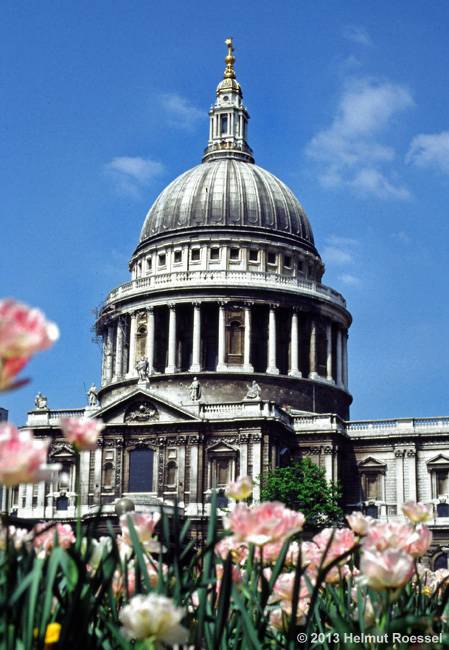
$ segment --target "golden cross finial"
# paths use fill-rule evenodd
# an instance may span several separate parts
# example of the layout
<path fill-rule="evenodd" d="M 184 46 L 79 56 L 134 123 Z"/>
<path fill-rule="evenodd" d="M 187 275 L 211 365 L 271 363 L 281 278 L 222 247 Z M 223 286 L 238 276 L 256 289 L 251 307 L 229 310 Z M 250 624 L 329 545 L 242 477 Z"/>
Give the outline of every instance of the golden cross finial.
<path fill-rule="evenodd" d="M 235 78 L 235 72 L 233 67 L 234 61 L 235 63 L 235 58 L 233 54 L 234 50 L 232 37 L 228 37 L 225 41 L 228 51 L 227 55 L 225 59 L 226 67 L 224 74 L 224 78 Z"/>

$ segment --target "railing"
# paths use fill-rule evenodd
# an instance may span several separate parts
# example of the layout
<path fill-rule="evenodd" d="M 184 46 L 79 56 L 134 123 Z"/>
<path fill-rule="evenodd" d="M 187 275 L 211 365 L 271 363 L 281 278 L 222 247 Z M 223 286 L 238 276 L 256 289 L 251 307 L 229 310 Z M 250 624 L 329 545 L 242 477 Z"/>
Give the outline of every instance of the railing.
<path fill-rule="evenodd" d="M 316 282 L 292 276 L 265 272 L 216 270 L 196 271 L 180 271 L 169 273 L 153 275 L 136 279 L 121 285 L 110 292 L 106 298 L 105 305 L 120 298 L 145 292 L 152 289 L 165 288 L 179 288 L 193 286 L 202 286 L 205 282 L 209 286 L 225 286 L 229 287 L 242 286 L 256 286 L 273 289 L 283 289 L 296 292 L 314 295 L 344 307 L 346 306 L 346 302 L 342 295 L 331 288 Z"/>
<path fill-rule="evenodd" d="M 449 417 L 445 416 L 436 418 L 405 418 L 381 420 L 361 421 L 356 421 L 348 422 L 346 426 L 348 433 L 352 432 L 361 435 L 369 435 L 374 431 L 397 431 L 402 432 L 407 431 L 414 432 L 426 432 L 431 429 L 438 430 L 449 431 Z"/>
<path fill-rule="evenodd" d="M 57 425 L 62 418 L 75 417 L 82 417 L 85 413 L 85 408 L 79 408 L 75 409 L 64 409 L 58 410 L 48 409 L 50 410 L 40 409 L 28 412 L 27 421 L 27 426 L 36 426 Z"/>

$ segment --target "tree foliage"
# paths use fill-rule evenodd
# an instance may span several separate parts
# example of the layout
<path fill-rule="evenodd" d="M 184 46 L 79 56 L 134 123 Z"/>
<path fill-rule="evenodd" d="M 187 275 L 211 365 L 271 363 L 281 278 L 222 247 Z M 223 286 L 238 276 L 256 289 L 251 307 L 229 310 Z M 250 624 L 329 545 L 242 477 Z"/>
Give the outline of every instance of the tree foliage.
<path fill-rule="evenodd" d="M 280 501 L 293 510 L 300 510 L 306 516 L 306 524 L 311 527 L 328 526 L 336 523 L 343 518 L 343 512 L 340 506 L 341 494 L 341 487 L 337 484 L 326 480 L 325 471 L 309 459 L 302 459 L 286 467 L 278 467 L 270 471 L 261 478 L 261 501 Z"/>

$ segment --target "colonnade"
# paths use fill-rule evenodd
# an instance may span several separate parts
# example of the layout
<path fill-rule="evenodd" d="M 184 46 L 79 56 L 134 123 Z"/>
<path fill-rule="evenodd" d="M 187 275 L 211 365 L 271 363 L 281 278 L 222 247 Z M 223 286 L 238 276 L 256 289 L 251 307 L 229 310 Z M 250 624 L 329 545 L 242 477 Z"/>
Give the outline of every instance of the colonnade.
<path fill-rule="evenodd" d="M 289 353 L 288 376 L 302 378 L 300 359 L 306 354 L 308 355 L 308 379 L 323 380 L 346 389 L 348 384 L 347 332 L 340 324 L 327 318 L 292 308 L 290 312 Z M 105 331 L 102 381 L 106 384 L 124 377 L 131 378 L 136 376 L 138 317 L 146 319 L 145 357 L 148 363 L 148 376 L 154 374 L 155 350 L 155 307 L 150 306 L 145 309 L 132 312 L 128 315 L 123 315 L 108 324 Z M 226 315 L 227 303 L 222 301 L 218 303 L 217 361 L 215 369 L 218 372 L 235 371 L 254 372 L 252 360 L 253 322 L 252 304 L 241 304 L 243 330 L 242 363 L 237 366 L 227 363 L 226 334 Z M 276 375 L 280 373 L 277 356 L 278 344 L 278 321 L 276 305 L 268 305 L 267 331 L 266 342 L 267 374 Z M 191 363 L 188 370 L 193 373 L 201 372 L 202 329 L 201 302 L 192 302 L 192 318 Z M 172 374 L 177 372 L 177 304 L 168 303 L 168 326 L 165 373 Z M 318 328 L 322 332 L 324 327 L 326 344 L 325 372 L 318 367 Z M 308 337 L 305 349 L 301 349 L 301 329 L 307 320 Z"/>

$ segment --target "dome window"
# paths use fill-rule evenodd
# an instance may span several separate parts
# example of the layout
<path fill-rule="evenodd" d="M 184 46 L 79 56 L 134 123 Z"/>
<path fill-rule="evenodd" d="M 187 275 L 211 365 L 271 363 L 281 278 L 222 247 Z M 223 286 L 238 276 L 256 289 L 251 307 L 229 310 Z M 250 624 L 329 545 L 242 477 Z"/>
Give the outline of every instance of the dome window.
<path fill-rule="evenodd" d="M 230 259 L 234 261 L 235 261 L 239 260 L 240 256 L 240 249 L 238 248 L 230 248 Z"/>
<path fill-rule="evenodd" d="M 277 255 L 273 252 L 268 252 L 267 259 L 268 264 L 272 265 L 276 265 L 277 261 Z"/>
<path fill-rule="evenodd" d="M 150 257 L 146 259 L 147 266 L 147 270 L 149 273 L 152 269 L 152 258 Z"/>
<path fill-rule="evenodd" d="M 182 261 L 182 250 L 175 250 L 174 253 L 174 263 L 181 263 Z"/>
<path fill-rule="evenodd" d="M 166 254 L 164 253 L 159 253 L 158 258 L 158 263 L 159 267 L 165 267 L 166 265 Z"/>
<path fill-rule="evenodd" d="M 259 260 L 259 251 L 255 249 L 250 249 L 249 252 L 249 261 L 252 262 L 258 262 Z"/>
<path fill-rule="evenodd" d="M 191 261 L 200 261 L 200 250 L 199 248 L 195 248 L 191 250 Z"/>
<path fill-rule="evenodd" d="M 220 124 L 220 129 L 221 135 L 226 135 L 228 132 L 228 115 L 221 115 Z"/>
<path fill-rule="evenodd" d="M 220 259 L 220 249 L 217 247 L 215 247 L 210 249 L 210 260 L 212 260 L 216 261 Z"/>
<path fill-rule="evenodd" d="M 292 257 L 289 255 L 284 255 L 284 268 L 286 268 L 290 269 L 292 266 Z"/>

